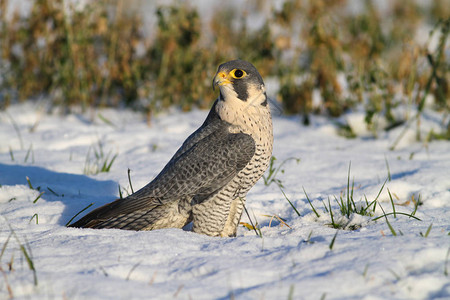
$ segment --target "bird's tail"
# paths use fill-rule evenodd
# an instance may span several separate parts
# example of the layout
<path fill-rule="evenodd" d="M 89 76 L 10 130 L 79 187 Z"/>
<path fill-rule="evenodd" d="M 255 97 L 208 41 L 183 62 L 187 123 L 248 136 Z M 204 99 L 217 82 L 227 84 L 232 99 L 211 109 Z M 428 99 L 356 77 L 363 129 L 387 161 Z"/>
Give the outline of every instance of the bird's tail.
<path fill-rule="evenodd" d="M 92 211 L 77 221 L 67 226 L 69 227 L 82 228 L 92 228 L 96 229 L 111 228 L 130 230 L 149 230 L 165 228 L 182 228 L 191 221 L 190 212 L 180 212 L 177 206 L 173 205 L 160 205 L 152 207 L 137 208 L 132 210 L 123 210 L 121 203 L 124 199 L 119 199 L 111 203 L 107 204 Z"/>

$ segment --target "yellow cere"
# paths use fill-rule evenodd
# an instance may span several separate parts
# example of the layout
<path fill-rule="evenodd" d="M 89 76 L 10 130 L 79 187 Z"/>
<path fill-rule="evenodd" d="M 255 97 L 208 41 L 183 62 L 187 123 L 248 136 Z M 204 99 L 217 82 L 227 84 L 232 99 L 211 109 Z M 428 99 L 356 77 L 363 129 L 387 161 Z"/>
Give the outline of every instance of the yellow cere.
<path fill-rule="evenodd" d="M 230 84 L 232 82 L 229 79 L 228 73 L 227 75 L 225 72 L 219 72 L 216 76 L 216 77 L 218 80 L 218 85 L 221 86 L 226 84 Z"/>

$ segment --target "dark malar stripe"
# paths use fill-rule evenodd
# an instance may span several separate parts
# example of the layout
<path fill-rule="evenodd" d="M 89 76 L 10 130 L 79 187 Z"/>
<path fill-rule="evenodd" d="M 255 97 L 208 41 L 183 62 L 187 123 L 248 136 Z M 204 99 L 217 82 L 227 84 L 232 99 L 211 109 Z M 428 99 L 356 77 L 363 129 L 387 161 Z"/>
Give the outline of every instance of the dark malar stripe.
<path fill-rule="evenodd" d="M 247 101 L 249 96 L 248 91 L 248 87 L 246 83 L 240 80 L 234 80 L 233 82 L 233 86 L 234 90 L 237 94 L 238 99 L 245 102 Z"/>

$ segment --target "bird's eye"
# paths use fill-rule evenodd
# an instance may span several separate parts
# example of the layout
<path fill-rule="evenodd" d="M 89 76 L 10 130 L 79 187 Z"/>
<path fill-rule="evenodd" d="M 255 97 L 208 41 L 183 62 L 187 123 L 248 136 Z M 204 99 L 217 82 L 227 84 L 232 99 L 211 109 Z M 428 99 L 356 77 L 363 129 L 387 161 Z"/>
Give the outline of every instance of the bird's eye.
<path fill-rule="evenodd" d="M 246 72 L 240 69 L 236 69 L 231 72 L 232 77 L 238 79 L 244 77 L 246 74 Z"/>

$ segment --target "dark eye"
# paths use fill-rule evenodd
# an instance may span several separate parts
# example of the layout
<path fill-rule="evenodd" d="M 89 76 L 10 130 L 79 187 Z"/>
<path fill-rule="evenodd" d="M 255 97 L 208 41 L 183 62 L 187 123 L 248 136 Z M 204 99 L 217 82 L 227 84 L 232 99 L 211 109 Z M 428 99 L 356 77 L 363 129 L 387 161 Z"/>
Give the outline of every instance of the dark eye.
<path fill-rule="evenodd" d="M 234 72 L 235 77 L 237 78 L 241 78 L 244 74 L 244 72 L 242 70 L 238 69 Z"/>

